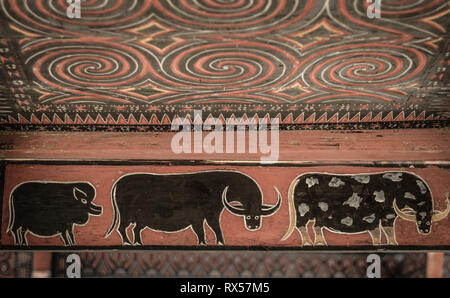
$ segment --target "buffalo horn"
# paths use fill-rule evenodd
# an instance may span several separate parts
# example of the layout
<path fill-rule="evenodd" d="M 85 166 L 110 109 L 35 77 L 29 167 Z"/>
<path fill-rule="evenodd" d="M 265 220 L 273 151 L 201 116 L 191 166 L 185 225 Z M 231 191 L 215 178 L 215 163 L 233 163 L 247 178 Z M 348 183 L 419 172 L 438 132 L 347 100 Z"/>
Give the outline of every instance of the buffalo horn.
<path fill-rule="evenodd" d="M 261 216 L 269 216 L 275 213 L 279 208 L 281 204 L 282 197 L 280 193 L 276 187 L 274 187 L 277 194 L 278 199 L 277 203 L 273 206 L 267 205 L 262 205 L 261 214 Z"/>
<path fill-rule="evenodd" d="M 396 200 L 394 199 L 393 203 L 393 207 L 398 216 L 403 219 L 409 221 L 416 221 L 416 216 L 412 214 L 410 214 L 403 212 L 397 207 Z"/>
<path fill-rule="evenodd" d="M 450 211 L 450 203 L 448 199 L 446 201 L 447 205 L 446 209 L 443 211 L 433 211 L 432 220 L 434 222 L 440 221 L 441 220 L 448 216 L 448 215 Z"/>
<path fill-rule="evenodd" d="M 236 215 L 243 215 L 245 214 L 245 210 L 234 206 L 230 205 L 227 200 L 227 193 L 229 186 L 226 186 L 222 194 L 222 201 L 225 207 L 232 213 Z"/>

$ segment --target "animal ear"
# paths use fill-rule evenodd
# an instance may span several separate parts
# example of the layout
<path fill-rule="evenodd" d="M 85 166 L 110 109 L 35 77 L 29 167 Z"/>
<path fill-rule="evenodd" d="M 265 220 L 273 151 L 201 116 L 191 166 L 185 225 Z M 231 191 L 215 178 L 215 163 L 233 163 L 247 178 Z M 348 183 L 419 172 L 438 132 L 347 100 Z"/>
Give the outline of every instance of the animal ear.
<path fill-rule="evenodd" d="M 83 191 L 76 187 L 74 187 L 73 190 L 73 195 L 76 200 L 78 200 L 82 198 L 86 198 L 87 196 L 87 194 Z"/>

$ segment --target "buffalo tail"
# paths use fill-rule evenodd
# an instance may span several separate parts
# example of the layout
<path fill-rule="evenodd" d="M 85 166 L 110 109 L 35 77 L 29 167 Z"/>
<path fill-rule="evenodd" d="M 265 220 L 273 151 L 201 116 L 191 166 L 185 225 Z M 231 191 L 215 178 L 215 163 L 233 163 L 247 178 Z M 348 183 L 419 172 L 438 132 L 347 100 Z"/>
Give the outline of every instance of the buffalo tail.
<path fill-rule="evenodd" d="M 289 210 L 290 224 L 288 229 L 286 233 L 281 240 L 282 241 L 288 239 L 294 230 L 296 225 L 296 214 L 294 200 L 294 191 L 295 187 L 297 184 L 299 179 L 295 178 L 291 184 L 290 184 L 288 192 L 288 200 Z"/>
<path fill-rule="evenodd" d="M 114 212 L 114 216 L 112 224 L 106 234 L 105 237 L 106 238 L 111 234 L 114 228 L 117 224 L 119 216 L 119 211 L 117 206 L 116 197 L 116 185 L 115 183 L 111 191 L 111 201 L 113 208 Z"/>

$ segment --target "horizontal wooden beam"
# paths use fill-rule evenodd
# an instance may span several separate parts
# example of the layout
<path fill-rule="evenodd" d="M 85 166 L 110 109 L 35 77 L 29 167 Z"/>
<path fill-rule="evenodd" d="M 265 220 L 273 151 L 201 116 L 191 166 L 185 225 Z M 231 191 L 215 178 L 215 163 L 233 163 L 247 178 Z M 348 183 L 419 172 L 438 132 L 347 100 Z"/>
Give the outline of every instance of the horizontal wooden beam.
<path fill-rule="evenodd" d="M 1 209 L 0 250 L 70 250 L 213 249 L 259 249 L 322 251 L 436 251 L 450 249 L 450 228 L 448 196 L 450 192 L 449 158 L 450 148 L 448 131 L 444 129 L 420 130 L 364 131 L 360 132 L 280 131 L 280 157 L 278 162 L 262 165 L 259 154 L 189 154 L 175 154 L 170 147 L 173 133 L 134 134 L 80 133 L 33 133 L 1 134 Z"/>
<path fill-rule="evenodd" d="M 280 131 L 279 136 L 279 161 L 303 162 L 308 161 L 346 162 L 365 161 L 440 161 L 444 162 L 449 160 L 450 152 L 450 137 L 448 129 L 433 129 L 350 131 Z M 100 132 L 54 133 L 44 132 L 12 133 L 2 132 L 0 136 L 0 159 L 53 159 L 76 160 L 167 160 L 258 161 L 263 154 L 253 154 L 221 153 L 207 154 L 203 153 L 174 154 L 171 148 L 171 143 L 175 133 L 110 133 Z M 203 132 L 204 136 L 209 132 Z M 248 133 L 246 141 L 248 145 Z"/>

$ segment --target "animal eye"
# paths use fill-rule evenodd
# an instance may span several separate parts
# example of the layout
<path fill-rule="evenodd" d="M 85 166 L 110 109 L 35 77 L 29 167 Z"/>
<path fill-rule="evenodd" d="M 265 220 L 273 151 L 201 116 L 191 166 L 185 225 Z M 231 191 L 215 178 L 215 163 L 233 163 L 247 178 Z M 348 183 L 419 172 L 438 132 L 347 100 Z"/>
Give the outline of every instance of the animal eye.
<path fill-rule="evenodd" d="M 245 219 L 250 219 L 252 217 L 249 215 L 245 217 L 247 218 Z"/>
<path fill-rule="evenodd" d="M 258 220 L 259 218 L 259 216 L 255 216 L 255 219 Z"/>
<path fill-rule="evenodd" d="M 81 199 L 81 201 L 83 204 L 87 204 L 87 200 L 85 199 Z"/>

